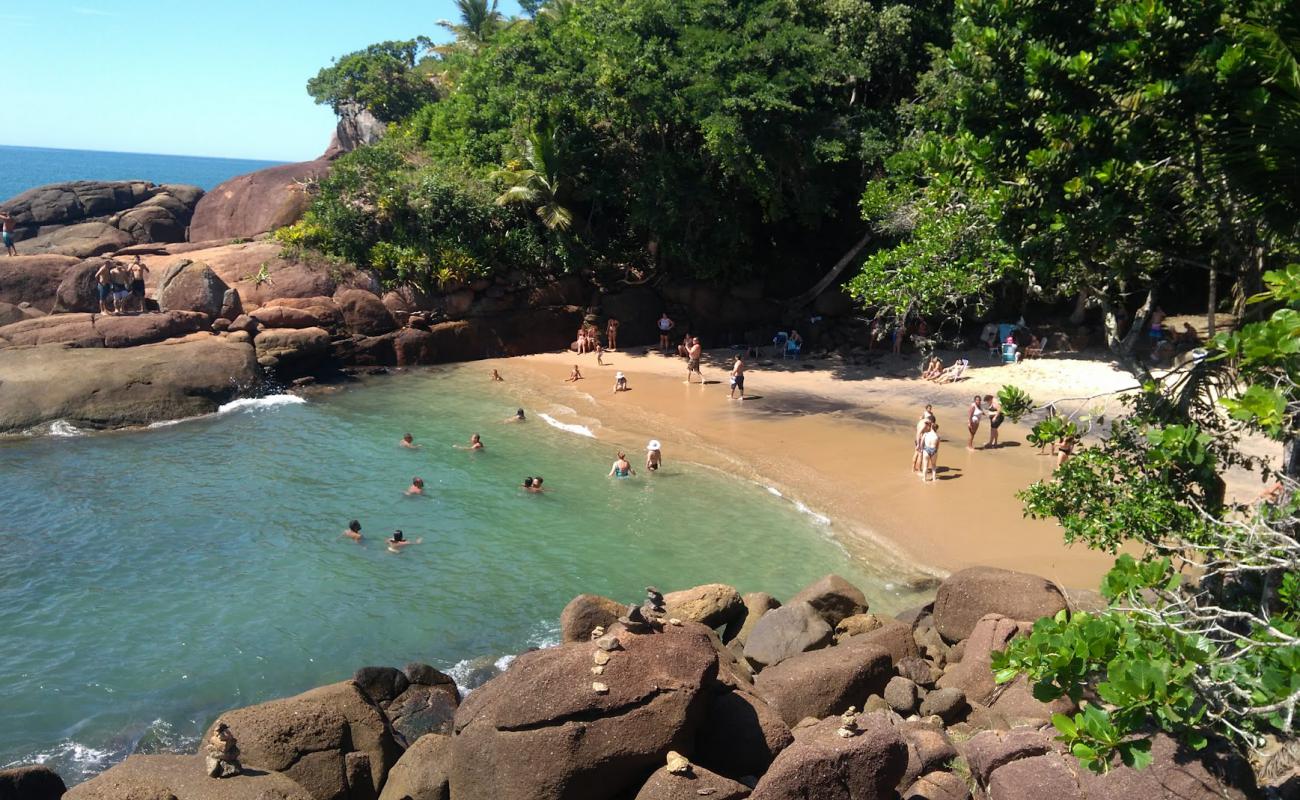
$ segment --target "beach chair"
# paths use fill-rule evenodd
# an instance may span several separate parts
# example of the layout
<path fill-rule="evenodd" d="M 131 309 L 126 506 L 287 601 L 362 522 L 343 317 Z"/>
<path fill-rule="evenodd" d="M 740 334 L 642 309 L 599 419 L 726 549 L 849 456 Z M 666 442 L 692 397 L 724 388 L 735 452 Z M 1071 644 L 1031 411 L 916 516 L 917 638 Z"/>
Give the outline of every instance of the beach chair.
<path fill-rule="evenodd" d="M 788 333 L 783 331 L 777 332 L 772 341 L 774 350 L 773 355 L 780 354 L 783 358 L 789 343 Z"/>
<path fill-rule="evenodd" d="M 1017 358 L 1016 355 L 1018 347 L 1013 343 L 1004 342 L 1001 346 L 1001 364 L 1016 363 Z"/>
<path fill-rule="evenodd" d="M 965 370 L 969 363 L 967 359 L 962 358 L 943 372 L 936 380 L 937 383 L 947 383 L 956 382 L 962 379 Z"/>
<path fill-rule="evenodd" d="M 801 353 L 802 343 L 787 337 L 783 354 L 783 358 L 793 358 L 797 359 Z"/>

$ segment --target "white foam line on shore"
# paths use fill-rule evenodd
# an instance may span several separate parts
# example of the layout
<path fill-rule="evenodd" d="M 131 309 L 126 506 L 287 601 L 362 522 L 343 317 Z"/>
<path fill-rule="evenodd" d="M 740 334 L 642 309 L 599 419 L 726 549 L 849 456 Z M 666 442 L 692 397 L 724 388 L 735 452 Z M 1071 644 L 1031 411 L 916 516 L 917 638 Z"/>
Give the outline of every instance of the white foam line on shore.
<path fill-rule="evenodd" d="M 596 438 L 595 433 L 588 427 L 581 425 L 560 422 L 553 417 L 545 413 L 539 413 L 538 416 L 549 425 L 560 430 L 590 438 Z"/>
<path fill-rule="evenodd" d="M 86 435 L 85 432 L 65 420 L 60 419 L 52 422 L 48 425 L 47 435 L 57 437 L 77 437 Z"/>
<path fill-rule="evenodd" d="M 216 414 L 220 415 L 242 410 L 255 410 L 285 405 L 299 405 L 307 402 L 303 397 L 291 394 L 276 394 L 258 398 L 242 398 L 224 404 L 219 407 Z"/>

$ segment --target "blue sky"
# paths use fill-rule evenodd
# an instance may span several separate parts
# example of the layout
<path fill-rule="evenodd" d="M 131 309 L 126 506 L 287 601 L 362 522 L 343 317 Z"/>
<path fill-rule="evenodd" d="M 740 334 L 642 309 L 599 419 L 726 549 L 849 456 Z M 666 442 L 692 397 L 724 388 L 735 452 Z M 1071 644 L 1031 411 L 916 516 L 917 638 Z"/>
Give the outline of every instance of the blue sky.
<path fill-rule="evenodd" d="M 33 0 L 0 5 L 0 66 L 5 80 L 0 95 L 0 144 L 297 161 L 313 158 L 325 150 L 334 126 L 329 107 L 315 105 L 304 89 L 306 81 L 335 57 L 377 41 L 412 38 L 417 35 L 446 38 L 435 21 L 454 16 L 451 0 L 158 0 Z M 501 10 L 515 12 L 518 6 L 505 0 Z"/>

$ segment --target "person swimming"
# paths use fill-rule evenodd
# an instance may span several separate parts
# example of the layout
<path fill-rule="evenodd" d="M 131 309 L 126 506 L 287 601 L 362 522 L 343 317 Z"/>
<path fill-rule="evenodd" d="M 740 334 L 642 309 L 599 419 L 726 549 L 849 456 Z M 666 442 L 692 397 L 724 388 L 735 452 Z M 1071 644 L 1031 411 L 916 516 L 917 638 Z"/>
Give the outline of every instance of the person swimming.
<path fill-rule="evenodd" d="M 522 488 L 526 490 L 531 490 L 535 479 L 531 476 L 526 476 L 522 483 Z"/>
<path fill-rule="evenodd" d="M 544 491 L 542 485 L 544 480 L 542 476 L 536 476 L 533 480 L 531 487 L 527 487 L 530 492 L 536 493 L 540 493 Z"/>
<path fill-rule="evenodd" d="M 340 538 L 345 537 L 349 538 L 359 543 L 363 538 L 361 531 L 361 525 L 359 521 L 354 519 L 349 522 L 346 530 L 342 533 Z"/>
<path fill-rule="evenodd" d="M 461 445 L 459 444 L 453 445 L 455 448 L 473 451 L 477 451 L 485 449 L 479 433 L 473 433 L 468 445 Z"/>
<path fill-rule="evenodd" d="M 409 496 L 422 495 L 424 494 L 424 482 L 422 478 L 413 476 L 411 484 L 406 491 L 405 494 Z"/>
<path fill-rule="evenodd" d="M 417 449 L 421 446 L 414 443 L 412 434 L 408 433 L 405 433 L 400 442 L 400 447 L 411 449 Z"/>
<path fill-rule="evenodd" d="M 387 540 L 388 550 L 395 553 L 410 545 L 422 543 L 422 539 L 418 539 L 413 542 L 406 539 L 402 530 L 396 528 L 391 538 Z"/>
<path fill-rule="evenodd" d="M 624 478 L 636 474 L 627 460 L 625 452 L 619 451 L 617 454 L 617 458 L 613 463 L 608 476 Z"/>
<path fill-rule="evenodd" d="M 514 415 L 505 419 L 504 422 L 509 423 L 526 421 L 524 409 L 519 408 Z"/>

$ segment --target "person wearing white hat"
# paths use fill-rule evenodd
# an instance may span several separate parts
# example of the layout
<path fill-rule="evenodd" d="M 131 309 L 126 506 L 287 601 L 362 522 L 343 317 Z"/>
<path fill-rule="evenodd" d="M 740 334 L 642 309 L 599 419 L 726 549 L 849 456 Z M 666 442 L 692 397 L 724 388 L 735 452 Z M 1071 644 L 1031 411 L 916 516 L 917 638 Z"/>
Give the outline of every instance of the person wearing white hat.
<path fill-rule="evenodd" d="M 628 391 L 627 379 L 625 375 L 622 371 L 616 373 L 614 392 L 624 391 Z"/>
<path fill-rule="evenodd" d="M 647 446 L 646 469 L 651 472 L 657 471 L 662 464 L 662 455 L 660 441 L 651 439 Z"/>

